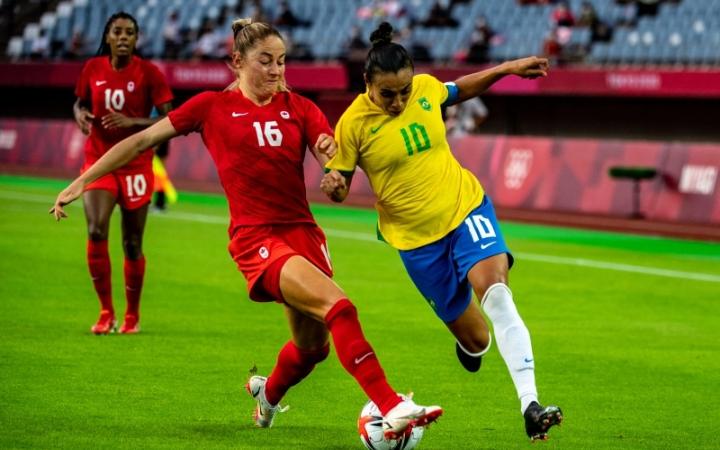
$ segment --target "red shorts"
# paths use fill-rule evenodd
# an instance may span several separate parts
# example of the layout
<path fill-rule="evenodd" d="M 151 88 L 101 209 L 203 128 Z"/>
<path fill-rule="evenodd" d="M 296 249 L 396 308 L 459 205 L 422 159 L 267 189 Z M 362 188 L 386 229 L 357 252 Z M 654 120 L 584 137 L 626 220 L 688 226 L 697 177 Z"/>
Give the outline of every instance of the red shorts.
<path fill-rule="evenodd" d="M 105 190 L 111 193 L 115 197 L 117 202 L 122 208 L 131 210 L 136 209 L 149 203 L 152 198 L 154 183 L 154 178 L 152 167 L 148 165 L 147 167 L 130 168 L 124 167 L 99 178 L 85 187 L 85 191 L 92 190 Z M 81 171 L 82 173 L 93 164 L 89 163 L 85 163 Z"/>
<path fill-rule="evenodd" d="M 247 280 L 247 286 L 250 298 L 256 301 L 272 301 L 283 302 L 283 298 L 279 288 L 280 271 L 285 262 L 292 256 L 297 255 L 302 256 L 331 278 L 333 274 L 325 236 L 321 229 L 316 224 L 289 224 L 283 225 L 250 226 L 237 228 L 230 242 L 228 249 L 234 261 Z"/>

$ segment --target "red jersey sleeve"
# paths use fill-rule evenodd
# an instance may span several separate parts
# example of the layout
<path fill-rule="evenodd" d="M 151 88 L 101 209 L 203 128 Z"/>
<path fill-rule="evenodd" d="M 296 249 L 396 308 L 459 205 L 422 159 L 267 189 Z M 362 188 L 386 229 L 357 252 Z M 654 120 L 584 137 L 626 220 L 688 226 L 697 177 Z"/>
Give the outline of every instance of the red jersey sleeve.
<path fill-rule="evenodd" d="M 146 68 L 152 100 L 154 106 L 158 106 L 173 100 L 173 95 L 165 77 L 161 72 L 158 67 L 148 61 Z"/>
<path fill-rule="evenodd" d="M 178 108 L 169 112 L 168 117 L 176 131 L 181 134 L 187 134 L 194 131 L 200 131 L 218 94 L 217 92 L 205 91 L 192 97 Z"/>
<path fill-rule="evenodd" d="M 313 147 L 317 141 L 319 135 L 323 133 L 333 136 L 333 132 L 324 113 L 310 100 L 299 96 L 302 106 L 304 122 L 304 132 L 306 141 L 310 147 Z"/>
<path fill-rule="evenodd" d="M 92 70 L 91 66 L 92 60 L 88 60 L 83 66 L 80 76 L 77 81 L 75 89 L 75 96 L 79 98 L 84 102 L 91 102 L 91 97 L 90 84 L 89 77 L 91 76 Z"/>

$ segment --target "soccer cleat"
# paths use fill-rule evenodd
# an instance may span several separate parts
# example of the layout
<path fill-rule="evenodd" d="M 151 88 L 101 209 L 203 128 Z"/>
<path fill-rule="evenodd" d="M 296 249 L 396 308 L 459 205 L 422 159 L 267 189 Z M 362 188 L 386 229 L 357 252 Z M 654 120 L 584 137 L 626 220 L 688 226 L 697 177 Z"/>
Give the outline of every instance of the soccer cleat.
<path fill-rule="evenodd" d="M 126 315 L 124 321 L 124 322 L 119 331 L 122 334 L 136 334 L 140 332 L 139 317 L 134 315 Z"/>
<path fill-rule="evenodd" d="M 256 400 L 257 404 L 253 414 L 253 418 L 257 427 L 264 428 L 268 428 L 272 426 L 275 414 L 278 412 L 285 412 L 288 408 L 287 406 L 283 407 L 279 405 L 271 405 L 267 400 L 265 396 L 265 386 L 268 378 L 262 376 L 252 375 L 244 387 L 250 395 Z"/>
<path fill-rule="evenodd" d="M 532 402 L 527 408 L 524 414 L 526 432 L 531 441 L 548 439 L 547 431 L 554 425 L 558 425 L 562 422 L 563 418 L 562 412 L 560 408 L 556 406 L 552 406 L 543 407 L 536 402 Z"/>
<path fill-rule="evenodd" d="M 415 404 L 412 400 L 410 396 L 406 397 L 383 417 L 383 423 L 384 435 L 386 439 L 393 440 L 398 439 L 414 427 L 422 427 L 434 422 L 443 414 L 442 408 L 438 406 L 423 406 Z"/>
<path fill-rule="evenodd" d="M 465 369 L 470 372 L 476 372 L 480 369 L 482 362 L 482 356 L 471 356 L 461 349 L 460 345 L 456 341 L 456 354 L 460 362 Z"/>
<path fill-rule="evenodd" d="M 102 311 L 98 320 L 91 328 L 91 332 L 96 335 L 106 335 L 117 331 L 117 322 L 115 318 L 113 313 L 106 311 Z"/>

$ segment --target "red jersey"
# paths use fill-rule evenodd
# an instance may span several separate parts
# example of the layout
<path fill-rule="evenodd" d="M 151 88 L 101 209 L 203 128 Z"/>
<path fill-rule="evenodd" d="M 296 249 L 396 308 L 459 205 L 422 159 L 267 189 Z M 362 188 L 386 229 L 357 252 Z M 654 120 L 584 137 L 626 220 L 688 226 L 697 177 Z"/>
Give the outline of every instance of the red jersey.
<path fill-rule="evenodd" d="M 140 130 L 135 127 L 108 130 L 102 127 L 101 119 L 113 110 L 129 117 L 149 117 L 153 106 L 157 106 L 171 101 L 173 97 L 166 79 L 155 65 L 134 55 L 129 65 L 120 70 L 113 69 L 109 56 L 98 56 L 90 59 L 85 63 L 75 89 L 75 95 L 83 101 L 91 104 L 91 112 L 95 117 L 85 148 L 86 162 L 93 163 L 115 144 Z M 144 152 L 127 166 L 151 164 L 152 152 Z"/>
<path fill-rule="evenodd" d="M 231 237 L 237 227 L 267 224 L 314 223 L 306 197 L 303 163 L 307 147 L 315 144 L 321 133 L 332 135 L 327 119 L 315 104 L 300 95 L 288 92 L 277 93 L 267 105 L 257 106 L 239 91 L 207 92 L 194 96 L 180 107 L 170 112 L 168 116 L 176 131 L 184 135 L 195 130 L 199 132 L 216 165 L 221 183 L 228 199 L 231 218 L 230 231 Z"/>

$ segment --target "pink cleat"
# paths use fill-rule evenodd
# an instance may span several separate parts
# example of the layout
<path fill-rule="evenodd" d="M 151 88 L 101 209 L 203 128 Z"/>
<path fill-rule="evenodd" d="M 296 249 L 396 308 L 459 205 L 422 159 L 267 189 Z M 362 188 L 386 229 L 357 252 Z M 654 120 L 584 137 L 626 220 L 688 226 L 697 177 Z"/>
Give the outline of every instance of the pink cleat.
<path fill-rule="evenodd" d="M 139 317 L 134 315 L 126 315 L 122 326 L 119 331 L 122 334 L 136 334 L 140 332 Z"/>
<path fill-rule="evenodd" d="M 103 310 L 96 324 L 91 327 L 91 332 L 96 335 L 106 335 L 117 331 L 117 322 L 112 312 Z"/>

